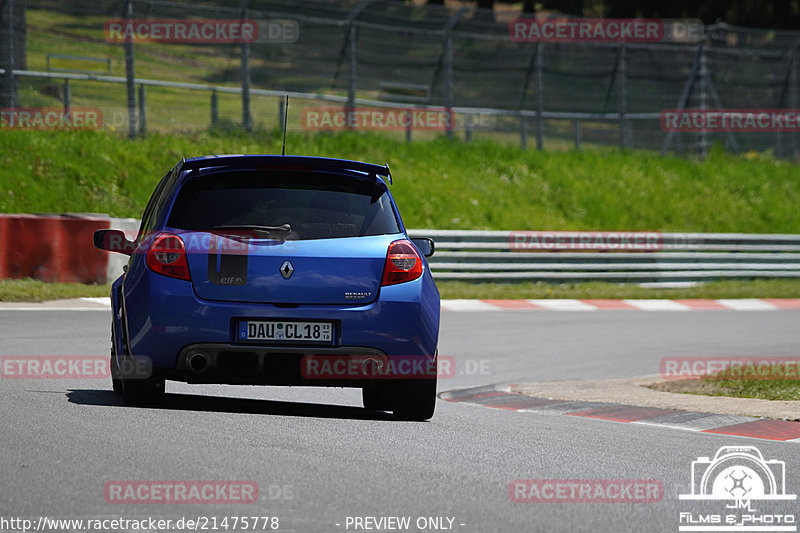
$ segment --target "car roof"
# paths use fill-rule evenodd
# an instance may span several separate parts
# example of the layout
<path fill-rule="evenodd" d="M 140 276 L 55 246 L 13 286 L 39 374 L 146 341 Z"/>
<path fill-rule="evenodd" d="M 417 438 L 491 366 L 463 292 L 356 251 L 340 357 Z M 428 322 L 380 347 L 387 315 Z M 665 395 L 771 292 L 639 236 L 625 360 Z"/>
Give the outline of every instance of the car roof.
<path fill-rule="evenodd" d="M 374 176 L 384 176 L 391 185 L 392 180 L 388 164 L 382 166 L 358 161 L 330 158 L 302 156 L 257 155 L 236 154 L 229 155 L 213 155 L 197 157 L 182 160 L 178 165 L 179 172 L 185 170 L 197 170 L 205 168 L 225 168 L 232 169 L 237 168 L 248 169 L 252 168 L 267 169 L 318 170 L 330 170 L 353 171 L 364 173 Z"/>

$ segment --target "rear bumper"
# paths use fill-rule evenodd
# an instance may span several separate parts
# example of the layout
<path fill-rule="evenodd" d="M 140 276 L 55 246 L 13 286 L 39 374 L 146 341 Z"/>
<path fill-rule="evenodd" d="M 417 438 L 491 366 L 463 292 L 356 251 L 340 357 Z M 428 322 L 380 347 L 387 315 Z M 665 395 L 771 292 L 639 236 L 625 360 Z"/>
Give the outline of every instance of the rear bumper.
<path fill-rule="evenodd" d="M 269 304 L 218 302 L 199 299 L 189 283 L 150 273 L 146 268 L 131 268 L 123 283 L 124 307 L 128 344 L 131 354 L 152 364 L 153 369 L 171 379 L 195 383 L 214 383 L 279 385 L 360 386 L 357 381 L 350 378 L 342 380 L 307 379 L 303 377 L 299 364 L 303 357 L 318 355 L 362 356 L 371 355 L 435 360 L 439 325 L 439 295 L 429 273 L 414 281 L 382 288 L 376 300 L 370 304 L 349 306 L 315 305 L 280 306 Z M 335 342 L 331 345 L 243 344 L 236 339 L 239 321 L 248 319 L 325 320 L 335 323 Z M 208 364 L 203 369 L 192 368 L 187 358 L 196 351 L 204 352 Z M 115 331 L 122 331 L 116 305 L 123 305 L 122 301 L 114 301 Z M 120 345 L 117 353 L 123 353 Z"/>
<path fill-rule="evenodd" d="M 262 385 L 335 386 L 347 386 L 358 387 L 384 378 L 366 378 L 373 362 L 380 365 L 387 357 L 381 350 L 359 347 L 317 348 L 279 347 L 266 347 L 211 343 L 200 343 L 187 346 L 181 350 L 174 369 L 164 374 L 169 379 L 191 383 L 198 383 Z M 332 370 L 334 361 L 339 371 L 318 372 L 319 367 L 327 363 Z M 340 364 L 349 360 L 355 364 L 347 366 Z"/>

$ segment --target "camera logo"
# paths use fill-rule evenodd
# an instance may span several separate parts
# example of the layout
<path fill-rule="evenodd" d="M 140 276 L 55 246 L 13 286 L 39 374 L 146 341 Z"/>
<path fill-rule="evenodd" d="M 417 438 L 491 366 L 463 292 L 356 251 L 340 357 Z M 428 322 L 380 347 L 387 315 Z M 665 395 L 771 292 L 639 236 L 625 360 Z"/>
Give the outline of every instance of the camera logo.
<path fill-rule="evenodd" d="M 786 494 L 786 479 L 785 462 L 773 459 L 765 460 L 761 452 L 754 446 L 724 446 L 719 448 L 714 457 L 699 457 L 691 464 L 691 493 L 678 495 L 680 500 L 693 500 L 695 504 L 686 504 L 690 507 L 679 512 L 679 531 L 731 532 L 736 531 L 756 532 L 797 531 L 797 517 L 794 511 L 795 494 Z M 757 507 L 768 507 L 764 510 L 754 507 L 753 501 L 760 502 Z M 717 501 L 718 505 L 710 505 L 708 501 Z"/>
<path fill-rule="evenodd" d="M 753 446 L 722 446 L 713 458 L 701 457 L 692 462 L 691 475 L 691 493 L 678 495 L 681 500 L 796 500 L 796 494 L 785 494 L 785 462 L 773 459 L 765 460 L 760 450 Z"/>

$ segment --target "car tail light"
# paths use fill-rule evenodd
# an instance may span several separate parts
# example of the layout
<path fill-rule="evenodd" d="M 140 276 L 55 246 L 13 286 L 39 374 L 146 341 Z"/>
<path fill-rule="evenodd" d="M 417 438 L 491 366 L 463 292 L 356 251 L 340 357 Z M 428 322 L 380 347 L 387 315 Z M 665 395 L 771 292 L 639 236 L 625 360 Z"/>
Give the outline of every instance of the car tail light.
<path fill-rule="evenodd" d="M 146 253 L 146 264 L 152 271 L 163 275 L 188 281 L 191 280 L 188 264 L 187 256 L 184 244 L 180 237 L 169 233 L 161 233 L 154 238 Z"/>
<path fill-rule="evenodd" d="M 418 278 L 422 275 L 423 269 L 422 259 L 411 242 L 405 239 L 392 242 L 389 246 L 381 284 L 383 286 L 411 281 Z"/>

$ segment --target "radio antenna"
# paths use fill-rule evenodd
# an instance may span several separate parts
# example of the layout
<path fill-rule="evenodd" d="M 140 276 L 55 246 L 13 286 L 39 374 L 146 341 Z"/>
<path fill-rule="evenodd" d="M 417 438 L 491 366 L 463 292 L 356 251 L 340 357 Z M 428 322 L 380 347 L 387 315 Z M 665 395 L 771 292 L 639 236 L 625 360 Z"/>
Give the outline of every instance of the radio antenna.
<path fill-rule="evenodd" d="M 288 110 L 289 98 L 288 93 L 285 98 L 284 110 L 283 117 L 283 136 L 282 151 L 281 155 L 283 156 L 285 155 L 286 139 L 287 122 L 288 114 Z"/>

